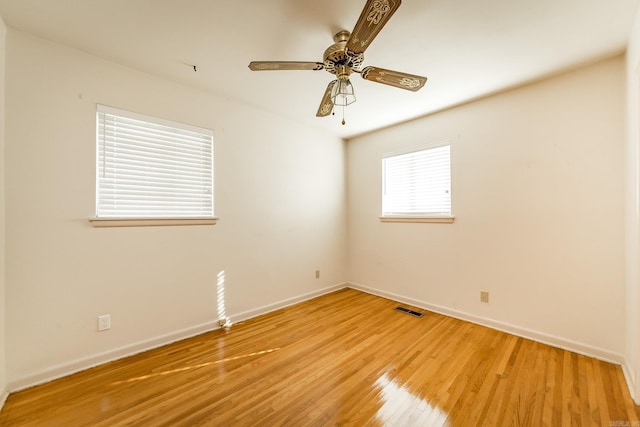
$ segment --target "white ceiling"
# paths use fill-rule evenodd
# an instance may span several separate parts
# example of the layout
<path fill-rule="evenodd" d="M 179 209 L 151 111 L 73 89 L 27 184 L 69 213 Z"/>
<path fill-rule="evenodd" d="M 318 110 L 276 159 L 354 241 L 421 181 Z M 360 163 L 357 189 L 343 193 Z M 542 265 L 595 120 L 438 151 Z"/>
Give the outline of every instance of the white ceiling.
<path fill-rule="evenodd" d="M 332 35 L 342 28 L 351 31 L 364 5 L 364 0 L 0 0 L 0 14 L 7 25 L 152 74 L 268 110 L 345 138 L 420 116 L 490 93 L 623 51 L 640 0 L 406 0 L 365 53 L 365 64 L 426 76 L 430 79 L 423 89 L 415 93 L 375 83 L 352 76 L 358 101 L 345 109 L 347 125 L 341 126 L 340 110 L 334 117 L 316 118 L 315 114 L 326 86 L 335 77 L 324 71 L 284 71 L 252 72 L 246 67 L 251 60 L 321 61 L 324 50 L 332 43 Z"/>

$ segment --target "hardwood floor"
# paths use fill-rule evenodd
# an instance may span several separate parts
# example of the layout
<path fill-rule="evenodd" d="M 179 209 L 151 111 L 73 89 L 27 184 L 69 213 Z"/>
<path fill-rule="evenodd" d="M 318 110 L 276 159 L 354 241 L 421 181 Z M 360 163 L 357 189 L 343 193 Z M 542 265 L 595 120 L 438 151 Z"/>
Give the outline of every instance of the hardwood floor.
<path fill-rule="evenodd" d="M 411 426 L 639 426 L 640 408 L 633 404 L 618 366 L 465 322 L 413 308 L 425 315 L 420 319 L 394 310 L 398 303 L 349 289 L 345 289 L 232 326 L 101 366 L 62 379 L 10 395 L 0 415 L 0 426 L 46 425 L 51 426 L 181 426 L 368 425 Z"/>

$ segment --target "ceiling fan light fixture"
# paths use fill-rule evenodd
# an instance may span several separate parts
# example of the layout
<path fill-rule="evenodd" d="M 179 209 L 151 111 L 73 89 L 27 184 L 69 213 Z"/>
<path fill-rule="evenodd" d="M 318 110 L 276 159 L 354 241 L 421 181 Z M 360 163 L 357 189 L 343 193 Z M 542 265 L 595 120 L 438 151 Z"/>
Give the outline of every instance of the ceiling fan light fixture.
<path fill-rule="evenodd" d="M 349 79 L 339 79 L 332 89 L 331 95 L 331 99 L 336 106 L 347 106 L 355 102 L 356 100 L 354 89 Z"/>
<path fill-rule="evenodd" d="M 401 0 L 367 0 L 352 32 L 344 30 L 340 31 L 334 35 L 334 43 L 325 50 L 322 62 L 280 61 L 251 61 L 248 68 L 253 71 L 282 70 L 324 70 L 336 76 L 336 80 L 331 81 L 324 92 L 316 114 L 317 117 L 324 117 L 334 114 L 334 106 L 341 106 L 343 115 L 342 125 L 345 125 L 344 114 L 344 107 L 354 103 L 356 99 L 353 87 L 349 79 L 352 72 L 358 73 L 365 80 L 415 92 L 423 87 L 427 81 L 426 77 L 370 66 L 363 68 L 364 52 L 401 4 Z"/>

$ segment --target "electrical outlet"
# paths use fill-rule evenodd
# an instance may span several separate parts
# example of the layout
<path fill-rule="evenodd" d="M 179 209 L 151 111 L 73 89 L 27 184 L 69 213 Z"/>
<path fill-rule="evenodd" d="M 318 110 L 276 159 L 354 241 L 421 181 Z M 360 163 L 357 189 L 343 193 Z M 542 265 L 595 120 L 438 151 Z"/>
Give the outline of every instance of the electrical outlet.
<path fill-rule="evenodd" d="M 480 294 L 480 301 L 486 303 L 490 302 L 489 301 L 489 292 L 487 291 L 481 291 Z"/>
<path fill-rule="evenodd" d="M 108 314 L 104 315 L 98 316 L 98 331 L 102 331 L 107 330 L 111 328 L 111 323 L 110 314 Z"/>
<path fill-rule="evenodd" d="M 320 278 L 320 270 L 316 270 L 315 273 L 315 278 L 318 279 Z"/>

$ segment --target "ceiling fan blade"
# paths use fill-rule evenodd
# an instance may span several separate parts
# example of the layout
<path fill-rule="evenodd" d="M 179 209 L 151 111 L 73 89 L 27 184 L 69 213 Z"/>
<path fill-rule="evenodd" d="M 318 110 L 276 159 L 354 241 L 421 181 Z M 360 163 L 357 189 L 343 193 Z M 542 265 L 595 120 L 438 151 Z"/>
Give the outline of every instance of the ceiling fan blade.
<path fill-rule="evenodd" d="M 285 61 L 251 61 L 248 67 L 253 71 L 287 70 L 321 70 L 325 67 L 323 63 L 313 62 Z"/>
<path fill-rule="evenodd" d="M 323 117 L 328 116 L 332 112 L 334 105 L 333 101 L 331 99 L 331 92 L 333 88 L 337 81 L 338 80 L 332 80 L 329 84 L 324 94 L 316 115 L 318 117 Z"/>
<path fill-rule="evenodd" d="M 362 77 L 367 80 L 380 83 L 416 92 L 425 85 L 427 78 L 421 76 L 395 71 L 370 66 L 364 68 L 361 73 Z"/>
<path fill-rule="evenodd" d="M 356 54 L 363 53 L 401 4 L 401 0 L 368 0 L 356 24 L 346 45 L 347 50 Z"/>

